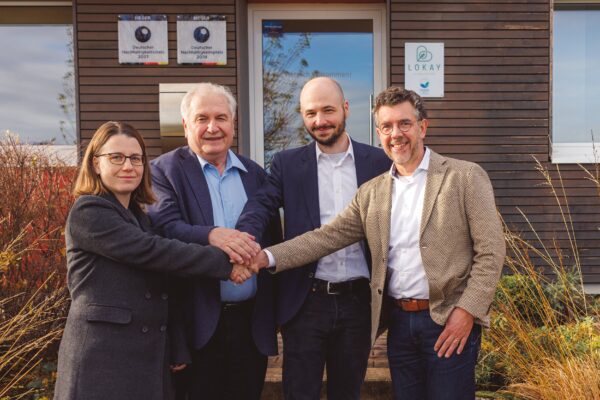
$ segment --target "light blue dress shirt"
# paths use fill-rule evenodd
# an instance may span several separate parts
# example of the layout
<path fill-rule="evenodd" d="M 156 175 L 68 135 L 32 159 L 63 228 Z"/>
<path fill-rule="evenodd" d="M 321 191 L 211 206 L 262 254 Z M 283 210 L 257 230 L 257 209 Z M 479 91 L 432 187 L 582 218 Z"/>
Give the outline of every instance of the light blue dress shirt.
<path fill-rule="evenodd" d="M 247 170 L 236 155 L 229 150 L 227 157 L 226 168 L 221 176 L 217 168 L 199 156 L 198 157 L 203 172 L 207 182 L 210 194 L 213 213 L 214 225 L 219 227 L 234 228 L 247 200 L 247 196 L 243 185 L 239 170 L 247 172 Z M 257 288 L 256 276 L 253 274 L 252 278 L 239 285 L 229 281 L 221 281 L 221 301 L 226 302 L 238 302 L 250 299 L 255 296 Z"/>

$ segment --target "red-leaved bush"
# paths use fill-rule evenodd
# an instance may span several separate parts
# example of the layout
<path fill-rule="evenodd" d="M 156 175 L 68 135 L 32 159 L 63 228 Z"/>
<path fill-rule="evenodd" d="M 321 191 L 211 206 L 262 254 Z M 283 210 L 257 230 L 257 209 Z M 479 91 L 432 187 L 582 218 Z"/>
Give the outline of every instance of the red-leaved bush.
<path fill-rule="evenodd" d="M 58 159 L 46 153 L 43 147 L 25 145 L 21 145 L 16 137 L 7 135 L 0 140 L 0 250 L 3 254 L 0 260 L 0 297 L 4 298 L 19 293 L 34 293 L 52 272 L 56 272 L 64 278 L 65 262 L 64 224 L 73 199 L 70 193 L 76 169 L 66 165 Z M 54 279 L 57 285 L 61 285 L 65 279 Z"/>

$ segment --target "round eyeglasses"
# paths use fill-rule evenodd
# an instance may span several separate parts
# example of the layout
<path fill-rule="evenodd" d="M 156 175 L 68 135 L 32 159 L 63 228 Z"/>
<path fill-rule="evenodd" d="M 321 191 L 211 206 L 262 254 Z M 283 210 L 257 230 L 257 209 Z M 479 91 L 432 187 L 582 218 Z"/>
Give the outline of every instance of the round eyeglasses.
<path fill-rule="evenodd" d="M 387 136 L 391 135 L 394 130 L 394 126 L 397 126 L 401 133 L 406 133 L 417 123 L 421 121 L 402 120 L 395 124 L 389 123 L 383 123 L 378 126 L 379 131 L 383 134 Z"/>
<path fill-rule="evenodd" d="M 121 153 L 107 153 L 95 155 L 95 157 L 108 157 L 109 163 L 116 165 L 123 165 L 128 158 L 133 166 L 140 166 L 144 165 L 145 157 L 144 155 L 134 154 L 130 156 L 126 156 Z"/>

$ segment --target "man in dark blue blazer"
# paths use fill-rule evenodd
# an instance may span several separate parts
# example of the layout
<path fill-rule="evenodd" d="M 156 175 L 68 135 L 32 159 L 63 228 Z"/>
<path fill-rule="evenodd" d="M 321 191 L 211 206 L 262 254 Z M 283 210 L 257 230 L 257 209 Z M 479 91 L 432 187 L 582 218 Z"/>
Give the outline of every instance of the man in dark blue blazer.
<path fill-rule="evenodd" d="M 251 236 L 233 229 L 247 199 L 252 197 L 265 182 L 267 175 L 261 167 L 247 158 L 233 153 L 230 149 L 233 140 L 236 103 L 228 88 L 204 82 L 188 92 L 182 101 L 181 111 L 188 145 L 163 155 L 152 161 L 152 181 L 158 202 L 149 209 L 149 217 L 165 236 L 190 243 L 211 244 L 220 248 L 235 260 L 249 259 L 259 248 Z M 270 273 L 261 273 L 240 285 L 215 279 L 197 279 L 180 282 L 173 300 L 173 314 L 183 314 L 185 338 L 174 337 L 173 356 L 174 369 L 180 369 L 185 364 L 189 364 L 185 371 L 190 400 L 203 399 L 259 399 L 263 386 L 268 356 L 277 353 L 276 332 L 273 299 L 274 282 Z M 262 236 L 262 245 L 279 241 L 281 234 L 280 218 L 274 217 L 267 222 L 266 235 Z"/>
<path fill-rule="evenodd" d="M 371 322 L 368 251 L 364 243 L 358 243 L 304 267 L 278 274 L 277 301 L 277 322 L 282 325 L 283 349 L 283 384 L 285 399 L 319 399 L 323 370 L 327 367 L 327 399 L 358 399 L 365 374 L 371 346 Z M 391 162 L 381 149 L 359 143 L 351 140 L 345 130 L 345 121 L 349 111 L 349 106 L 338 83 L 330 78 L 319 77 L 308 81 L 303 88 L 300 97 L 301 112 L 306 129 L 315 141 L 303 147 L 282 151 L 274 156 L 268 182 L 246 205 L 237 225 L 238 229 L 259 237 L 266 228 L 271 217 L 280 207 L 284 207 L 284 236 L 287 240 L 316 228 L 329 221 L 346 206 L 362 183 L 390 169 Z"/>

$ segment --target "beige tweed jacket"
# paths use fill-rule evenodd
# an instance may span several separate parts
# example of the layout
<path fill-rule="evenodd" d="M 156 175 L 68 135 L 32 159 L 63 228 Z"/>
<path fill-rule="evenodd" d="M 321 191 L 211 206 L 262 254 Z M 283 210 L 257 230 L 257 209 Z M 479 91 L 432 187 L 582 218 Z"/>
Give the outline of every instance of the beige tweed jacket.
<path fill-rule="evenodd" d="M 461 307 L 473 315 L 477 323 L 489 326 L 489 310 L 501 272 L 505 255 L 505 244 L 500 220 L 496 210 L 492 186 L 486 173 L 481 167 L 473 163 L 444 157 L 432 151 L 429 165 L 420 230 L 421 255 L 429 285 L 431 317 L 437 323 L 443 326 L 454 307 Z M 366 238 L 372 257 L 371 283 L 372 341 L 376 339 L 385 291 L 390 228 L 392 190 L 393 180 L 389 173 L 385 173 L 361 185 L 348 207 L 328 224 L 283 243 L 268 248 L 275 258 L 277 272 L 304 265 L 317 260 L 350 244 Z"/>

